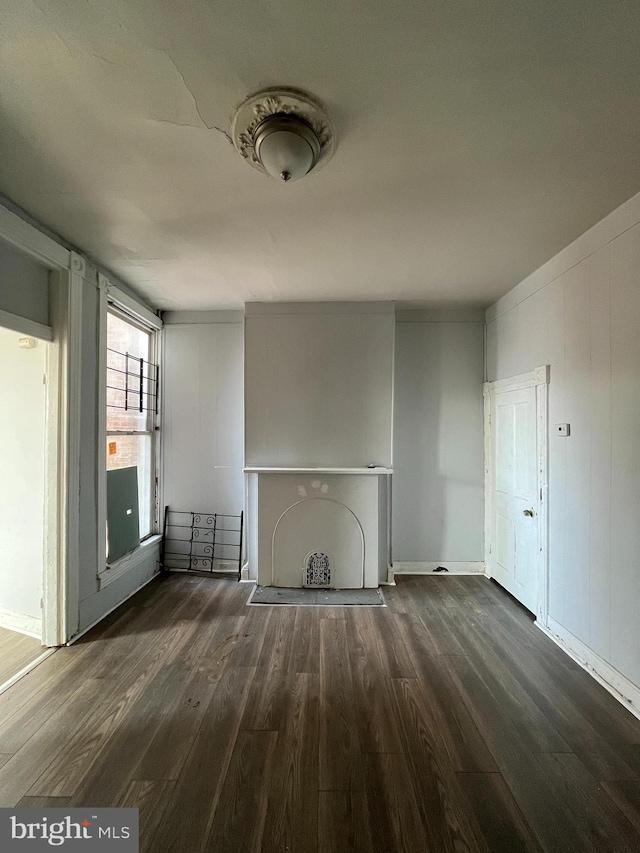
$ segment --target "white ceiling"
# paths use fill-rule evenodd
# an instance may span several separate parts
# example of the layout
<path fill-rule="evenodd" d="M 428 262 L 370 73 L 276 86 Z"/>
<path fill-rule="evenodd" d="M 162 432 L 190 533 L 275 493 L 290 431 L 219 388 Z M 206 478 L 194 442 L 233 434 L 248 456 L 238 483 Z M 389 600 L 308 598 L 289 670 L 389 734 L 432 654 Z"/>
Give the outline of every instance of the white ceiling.
<path fill-rule="evenodd" d="M 163 308 L 232 308 L 254 300 L 395 299 L 411 305 L 482 305 L 490 303 L 640 188 L 640 3 L 605 0 L 369 0 L 188 0 L 4 0 L 0 17 L 0 190 Z M 296 184 L 283 185 L 254 171 L 238 157 L 226 137 L 234 108 L 248 93 L 274 84 L 305 89 L 324 101 L 338 129 L 338 149 L 331 163 Z"/>

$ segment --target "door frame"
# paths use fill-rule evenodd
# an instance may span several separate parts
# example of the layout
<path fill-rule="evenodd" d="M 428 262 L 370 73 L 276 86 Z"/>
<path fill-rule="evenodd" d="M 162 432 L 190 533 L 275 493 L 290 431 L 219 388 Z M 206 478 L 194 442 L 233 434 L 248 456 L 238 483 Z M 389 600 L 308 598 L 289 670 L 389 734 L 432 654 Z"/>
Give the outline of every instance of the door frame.
<path fill-rule="evenodd" d="M 45 479 L 42 644 L 50 647 L 64 644 L 79 628 L 80 436 L 82 301 L 86 264 L 82 256 L 66 248 L 17 214 L 0 204 L 0 238 L 40 263 L 50 271 L 50 326 L 41 326 L 21 317 L 3 314 L 3 326 L 11 323 L 14 330 L 48 341 L 45 416 Z"/>
<path fill-rule="evenodd" d="M 550 365 L 543 365 L 530 372 L 483 384 L 484 408 L 484 446 L 485 468 L 484 487 L 485 509 L 485 575 L 490 578 L 490 557 L 493 545 L 492 537 L 494 509 L 493 502 L 493 425 L 491 419 L 492 398 L 496 393 L 514 391 L 532 387 L 536 388 L 536 437 L 537 459 L 537 510 L 539 551 L 536 574 L 536 621 L 546 628 L 548 620 L 548 427 L 548 388 L 550 380 Z"/>

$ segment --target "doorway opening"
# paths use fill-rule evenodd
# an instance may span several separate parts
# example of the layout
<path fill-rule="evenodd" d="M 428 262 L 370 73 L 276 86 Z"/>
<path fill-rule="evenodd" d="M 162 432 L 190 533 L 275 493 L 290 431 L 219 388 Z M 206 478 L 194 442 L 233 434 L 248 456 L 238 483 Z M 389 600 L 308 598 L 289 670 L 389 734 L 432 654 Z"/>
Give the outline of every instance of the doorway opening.
<path fill-rule="evenodd" d="M 47 407 L 46 383 L 50 343 L 0 326 L 0 386 L 2 390 L 2 405 L 0 409 L 0 467 L 2 474 L 2 487 L 0 500 L 0 690 L 7 684 L 11 684 L 21 672 L 32 665 L 43 654 L 43 618 L 44 576 L 47 542 L 45 524 L 45 513 L 47 482 Z"/>

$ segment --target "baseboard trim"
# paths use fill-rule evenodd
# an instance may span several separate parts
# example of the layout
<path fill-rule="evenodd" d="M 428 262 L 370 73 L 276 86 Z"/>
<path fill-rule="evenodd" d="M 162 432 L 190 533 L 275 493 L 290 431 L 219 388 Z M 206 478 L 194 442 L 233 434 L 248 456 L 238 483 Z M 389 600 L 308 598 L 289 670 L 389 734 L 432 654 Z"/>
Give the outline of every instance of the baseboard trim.
<path fill-rule="evenodd" d="M 10 688 L 22 678 L 34 669 L 47 658 L 57 651 L 57 647 L 45 649 L 40 655 L 28 664 L 6 681 L 0 685 L 0 695 Z"/>
<path fill-rule="evenodd" d="M 484 561 L 466 561 L 415 562 L 397 561 L 390 568 L 388 574 L 387 583 L 393 584 L 395 575 L 424 575 L 445 576 L 454 574 L 457 575 L 485 575 L 485 565 Z M 447 568 L 448 572 L 435 572 L 433 570 L 441 566 Z"/>
<path fill-rule="evenodd" d="M 202 577 L 209 575 L 214 576 L 223 575 L 227 575 L 231 577 L 237 577 L 238 573 L 237 569 L 222 569 L 214 567 L 212 571 L 208 569 L 191 569 L 166 567 L 166 572 L 171 573 L 180 573 Z"/>
<path fill-rule="evenodd" d="M 610 664 L 552 618 L 548 616 L 546 627 L 537 620 L 535 624 L 538 628 L 584 669 L 637 718 L 640 719 L 640 688 L 624 676 Z"/>
<path fill-rule="evenodd" d="M 0 610 L 0 627 L 20 633 L 40 640 L 42 637 L 42 625 L 41 618 L 27 615 L 8 610 Z"/>

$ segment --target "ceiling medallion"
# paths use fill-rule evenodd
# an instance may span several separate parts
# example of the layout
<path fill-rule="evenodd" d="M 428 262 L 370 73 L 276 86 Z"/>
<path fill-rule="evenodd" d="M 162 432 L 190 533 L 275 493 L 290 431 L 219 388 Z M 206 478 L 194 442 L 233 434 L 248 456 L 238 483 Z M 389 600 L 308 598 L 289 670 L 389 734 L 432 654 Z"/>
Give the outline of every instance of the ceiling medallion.
<path fill-rule="evenodd" d="M 231 133 L 234 145 L 239 154 L 254 168 L 284 182 L 295 181 L 324 164 L 331 158 L 335 149 L 335 133 L 333 125 L 320 103 L 305 93 L 295 89 L 271 88 L 248 97 L 237 109 L 232 124 Z"/>

